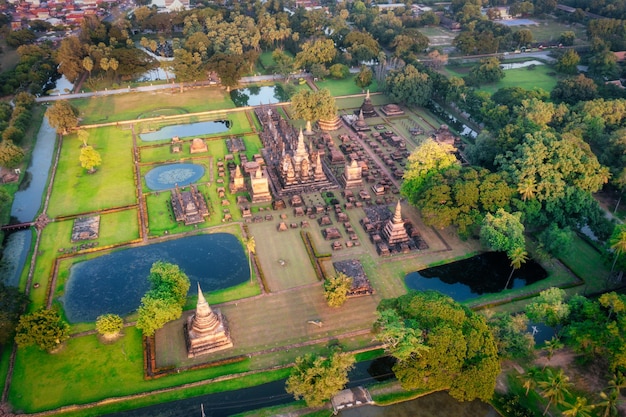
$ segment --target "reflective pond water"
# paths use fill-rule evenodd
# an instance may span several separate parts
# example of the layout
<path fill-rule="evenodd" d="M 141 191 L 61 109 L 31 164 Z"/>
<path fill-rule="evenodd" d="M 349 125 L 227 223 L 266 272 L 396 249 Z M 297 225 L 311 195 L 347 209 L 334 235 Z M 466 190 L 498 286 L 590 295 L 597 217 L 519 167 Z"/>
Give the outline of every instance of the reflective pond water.
<path fill-rule="evenodd" d="M 220 121 L 209 121 L 167 126 L 153 132 L 138 134 L 142 141 L 155 141 L 169 139 L 173 138 L 175 136 L 182 138 L 186 137 L 199 136 L 227 132 L 230 128 L 230 121 L 226 120 Z"/>
<path fill-rule="evenodd" d="M 203 166 L 195 164 L 186 164 L 171 164 L 159 166 L 149 171 L 145 176 L 146 183 L 149 188 L 154 191 L 170 189 L 175 187 L 175 185 L 182 187 L 197 182 L 204 174 L 205 170 Z"/>
<path fill-rule="evenodd" d="M 237 107 L 256 106 L 264 104 L 271 104 L 290 101 L 290 98 L 279 84 L 274 86 L 250 87 L 243 89 L 236 89 L 231 91 L 230 94 L 231 98 Z"/>
<path fill-rule="evenodd" d="M 192 236 L 150 245 L 125 249 L 75 264 L 71 268 L 69 277 L 62 300 L 68 320 L 72 323 L 94 321 L 101 314 L 111 313 L 124 316 L 135 310 L 140 304 L 141 298 L 149 288 L 148 276 L 152 264 L 158 260 L 176 264 L 186 273 L 191 282 L 190 294 L 196 293 L 198 281 L 205 293 L 234 286 L 249 279 L 249 266 L 242 246 L 235 236 L 223 233 L 216 234 Z"/>
<path fill-rule="evenodd" d="M 40 208 L 49 172 L 52 162 L 55 146 L 55 131 L 49 124 L 45 117 L 38 133 L 29 166 L 24 179 L 20 185 L 19 190 L 15 193 L 11 211 L 12 223 L 18 223 L 29 222 L 34 220 Z M 18 287 L 20 274 L 24 268 L 33 236 L 33 230 L 22 230 L 8 234 L 5 242 L 0 267 L 0 276 L 5 284 Z"/>
<path fill-rule="evenodd" d="M 410 273 L 404 278 L 408 288 L 416 290 L 436 290 L 451 297 L 456 301 L 461 302 L 488 293 L 498 293 L 504 289 L 512 269 L 508 258 L 504 252 L 488 252 L 471 258 Z M 541 280 L 547 277 L 547 272 L 536 262 L 529 260 L 519 269 L 515 270 L 507 288 L 520 288 Z"/>
<path fill-rule="evenodd" d="M 293 396 L 285 392 L 285 379 L 253 387 L 229 392 L 206 395 L 107 415 L 105 417 L 178 417 L 201 416 L 202 407 L 207 417 L 225 417 L 244 412 L 282 404 L 287 404 L 294 401 Z M 439 417 L 443 416 L 494 417 L 499 416 L 490 405 L 477 401 L 460 403 L 444 393 L 435 393 L 418 399 L 385 407 L 368 406 L 340 412 L 339 416 L 402 416 Z M 376 360 L 357 363 L 354 369 L 350 371 L 348 387 L 367 385 L 378 381 L 390 378 L 388 368 L 376 366 L 381 362 L 385 362 L 385 357 Z"/>

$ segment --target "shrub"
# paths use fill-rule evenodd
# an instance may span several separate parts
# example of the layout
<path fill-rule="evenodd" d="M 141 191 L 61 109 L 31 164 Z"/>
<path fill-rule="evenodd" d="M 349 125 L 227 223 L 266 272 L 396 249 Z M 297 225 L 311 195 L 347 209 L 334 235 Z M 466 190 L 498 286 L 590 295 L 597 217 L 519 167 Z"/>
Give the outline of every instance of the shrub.
<path fill-rule="evenodd" d="M 96 329 L 98 333 L 106 337 L 113 337 L 119 334 L 123 327 L 123 319 L 119 315 L 113 314 L 105 314 L 100 316 L 96 320 Z"/>

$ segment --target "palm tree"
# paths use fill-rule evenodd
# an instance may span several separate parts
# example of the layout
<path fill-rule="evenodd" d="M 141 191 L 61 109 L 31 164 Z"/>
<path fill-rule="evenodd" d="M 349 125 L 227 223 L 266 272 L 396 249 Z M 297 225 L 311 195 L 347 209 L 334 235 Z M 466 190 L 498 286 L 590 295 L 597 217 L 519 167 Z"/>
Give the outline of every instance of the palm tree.
<path fill-rule="evenodd" d="M 542 349 L 546 351 L 547 355 L 547 359 L 546 363 L 543 368 L 544 369 L 545 369 L 548 363 L 552 358 L 553 357 L 555 352 L 560 349 L 564 346 L 563 344 L 557 336 L 553 336 L 550 340 L 545 342 L 545 345 Z"/>
<path fill-rule="evenodd" d="M 532 177 L 528 177 L 518 184 L 518 191 L 521 195 L 523 202 L 534 197 L 537 190 L 536 185 L 535 179 Z"/>
<path fill-rule="evenodd" d="M 594 406 L 602 410 L 603 410 L 601 416 L 604 417 L 613 417 L 618 415 L 619 394 L 619 390 L 615 388 L 609 390 L 606 392 L 600 392 L 601 401 Z"/>
<path fill-rule="evenodd" d="M 255 240 L 253 236 L 249 236 L 248 238 L 244 238 L 244 245 L 245 245 L 248 252 L 249 258 L 249 262 L 250 278 L 252 284 L 252 276 L 253 278 L 252 268 L 251 264 L 252 254 L 255 254 L 256 247 L 255 242 Z"/>
<path fill-rule="evenodd" d="M 528 254 L 524 247 L 518 246 L 509 251 L 507 254 L 510 260 L 510 265 L 513 266 L 505 286 L 504 288 L 505 290 L 508 286 L 511 278 L 515 270 L 520 268 L 522 264 L 528 260 Z"/>
<path fill-rule="evenodd" d="M 525 373 L 518 375 L 518 378 L 522 380 L 523 386 L 526 390 L 526 396 L 528 396 L 530 390 L 535 388 L 537 385 L 537 380 L 540 375 L 539 369 L 535 367 L 531 367 L 525 371 Z"/>
<path fill-rule="evenodd" d="M 562 412 L 562 416 L 575 417 L 592 417 L 595 406 L 587 403 L 588 399 L 584 397 L 577 396 L 574 403 L 572 404 L 565 402 L 563 404 L 566 408 L 566 410 Z"/>
<path fill-rule="evenodd" d="M 557 372 L 553 372 L 550 368 L 546 370 L 547 379 L 543 381 L 539 381 L 538 385 L 541 390 L 541 395 L 549 400 L 547 405 L 543 413 L 544 416 L 552 403 L 562 403 L 564 398 L 565 393 L 569 393 L 569 377 L 564 373 L 563 369 L 559 369 Z"/>
<path fill-rule="evenodd" d="M 612 276 L 617 259 L 621 256 L 622 253 L 626 252 L 626 225 L 622 224 L 617 226 L 616 227 L 610 241 L 610 246 L 615 252 L 615 257 L 612 265 L 611 272 L 611 276 Z"/>
<path fill-rule="evenodd" d="M 608 383 L 608 387 L 602 392 L 600 394 L 601 401 L 593 406 L 602 410 L 601 414 L 597 414 L 603 417 L 613 417 L 619 414 L 618 404 L 621 402 L 620 397 L 620 390 L 624 385 L 624 379 L 622 374 L 618 373 Z"/>

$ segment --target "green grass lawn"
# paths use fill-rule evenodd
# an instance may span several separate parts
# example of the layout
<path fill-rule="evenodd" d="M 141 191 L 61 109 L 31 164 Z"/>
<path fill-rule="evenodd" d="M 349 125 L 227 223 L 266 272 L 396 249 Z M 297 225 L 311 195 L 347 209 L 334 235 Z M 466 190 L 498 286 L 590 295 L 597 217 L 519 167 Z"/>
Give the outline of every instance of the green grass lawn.
<path fill-rule="evenodd" d="M 554 42 L 558 40 L 561 34 L 566 31 L 573 31 L 576 35 L 577 40 L 583 41 L 587 38 L 585 26 L 580 24 L 568 24 L 559 22 L 553 19 L 537 19 L 533 18 L 532 20 L 537 21 L 538 25 L 516 27 L 517 30 L 524 29 L 528 29 L 532 31 L 533 39 L 536 42 Z"/>
<path fill-rule="evenodd" d="M 155 92 L 138 94 L 121 94 L 72 100 L 71 104 L 79 109 L 79 115 L 82 125 L 120 121 L 149 117 L 156 115 L 168 115 L 173 113 L 190 113 L 214 110 L 234 108 L 234 104 L 225 90 L 216 87 L 188 90 L 181 94 L 177 88 L 173 91 L 165 90 Z"/>
<path fill-rule="evenodd" d="M 354 75 L 352 74 L 345 79 L 337 80 L 329 78 L 325 80 L 321 81 L 316 81 L 315 84 L 321 89 L 325 88 L 329 90 L 333 96 L 341 96 L 364 93 L 354 82 Z M 369 87 L 370 92 L 378 92 L 378 84 L 376 80 L 373 80 L 373 82 Z"/>
<path fill-rule="evenodd" d="M 63 144 L 49 205 L 48 216 L 53 217 L 96 211 L 109 208 L 135 204 L 136 200 L 132 155 L 130 151 L 131 141 L 130 131 L 112 127 L 90 130 L 89 142 L 100 154 L 103 162 L 95 174 L 89 174 L 80 165 L 79 159 L 81 146 L 81 142 L 73 135 L 65 136 Z"/>
<path fill-rule="evenodd" d="M 492 94 L 498 90 L 503 88 L 516 87 L 520 87 L 529 90 L 538 89 L 542 89 L 549 92 L 554 88 L 557 82 L 557 78 L 554 74 L 554 70 L 551 66 L 543 65 L 539 65 L 533 68 L 535 69 L 523 68 L 505 70 L 505 77 L 497 83 L 481 86 L 480 90 L 488 92 Z"/>

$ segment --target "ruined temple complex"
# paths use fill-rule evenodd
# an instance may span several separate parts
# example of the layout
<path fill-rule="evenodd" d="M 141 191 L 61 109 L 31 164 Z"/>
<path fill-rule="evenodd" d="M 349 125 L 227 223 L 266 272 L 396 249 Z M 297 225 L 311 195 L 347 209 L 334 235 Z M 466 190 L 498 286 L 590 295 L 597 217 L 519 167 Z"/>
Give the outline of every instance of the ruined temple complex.
<path fill-rule="evenodd" d="M 262 106 L 254 110 L 263 127 L 260 136 L 264 147 L 263 154 L 267 167 L 267 172 L 270 186 L 274 195 L 279 198 L 286 196 L 307 192 L 328 190 L 338 188 L 338 184 L 331 170 L 327 167 L 321 151 L 313 149 L 305 144 L 304 136 L 301 130 L 299 133 L 278 114 L 269 107 Z"/>

